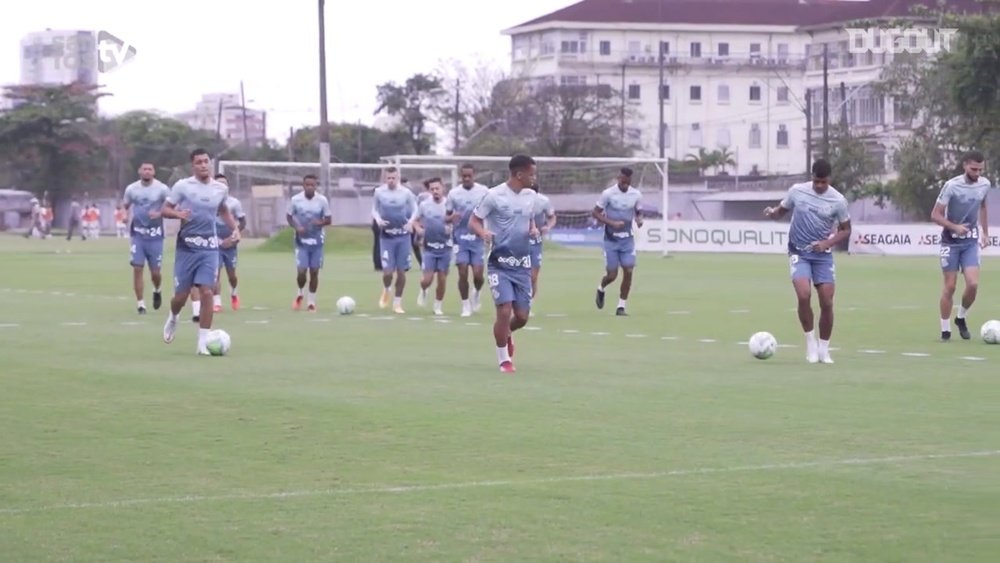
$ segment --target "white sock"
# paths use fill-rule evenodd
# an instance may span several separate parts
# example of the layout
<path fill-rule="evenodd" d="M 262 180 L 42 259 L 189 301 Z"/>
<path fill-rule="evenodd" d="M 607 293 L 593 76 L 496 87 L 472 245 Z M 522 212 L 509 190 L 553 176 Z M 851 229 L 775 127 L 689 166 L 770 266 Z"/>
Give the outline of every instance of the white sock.
<path fill-rule="evenodd" d="M 817 344 L 816 336 L 814 331 L 809 331 L 805 333 L 806 340 L 809 347 L 815 347 Z"/>
<path fill-rule="evenodd" d="M 207 342 L 207 337 L 211 329 L 199 328 L 198 335 L 198 350 L 204 350 L 206 346 Z"/>
<path fill-rule="evenodd" d="M 300 287 L 297 291 L 297 295 L 300 297 L 304 296 L 304 288 Z"/>
<path fill-rule="evenodd" d="M 200 314 L 201 304 L 199 300 L 194 300 L 196 301 L 192 301 L 192 307 L 193 315 L 195 316 L 199 316 Z"/>
<path fill-rule="evenodd" d="M 950 320 L 946 318 L 944 319 L 940 319 L 940 323 L 941 331 L 944 332 L 950 332 L 951 330 Z"/>
<path fill-rule="evenodd" d="M 161 289 L 159 287 L 155 287 L 153 291 L 154 294 L 158 294 L 161 293 Z"/>
<path fill-rule="evenodd" d="M 627 300 L 623 299 L 619 299 L 618 304 L 618 308 L 623 308 L 623 310 L 626 306 Z"/>
<path fill-rule="evenodd" d="M 394 307 L 401 307 L 402 299 L 401 297 L 394 297 L 393 299 L 393 303 Z"/>
<path fill-rule="evenodd" d="M 388 285 L 384 285 L 384 290 L 385 292 L 389 292 L 391 288 L 391 283 Z"/>
<path fill-rule="evenodd" d="M 605 289 L 603 286 L 599 285 L 598 287 L 598 291 L 602 293 L 604 293 Z"/>
<path fill-rule="evenodd" d="M 968 311 L 965 307 L 960 306 L 957 313 L 956 318 L 961 319 L 965 319 L 966 315 Z"/>
<path fill-rule="evenodd" d="M 308 304 L 315 305 L 316 301 L 316 293 L 312 292 L 311 291 L 308 295 Z"/>
<path fill-rule="evenodd" d="M 170 310 L 169 316 L 170 317 L 168 317 L 170 321 L 174 321 L 176 322 L 178 318 L 178 315 L 175 314 L 171 311 Z"/>
<path fill-rule="evenodd" d="M 234 287 L 231 288 L 231 295 L 232 297 L 236 297 L 238 294 L 238 288 L 234 286 Z"/>
<path fill-rule="evenodd" d="M 221 295 L 214 295 L 213 298 L 213 305 L 220 306 L 221 306 Z"/>
<path fill-rule="evenodd" d="M 140 308 L 146 308 L 143 299 L 142 301 L 141 299 L 137 301 L 137 307 Z"/>
<path fill-rule="evenodd" d="M 829 340 L 822 340 L 822 339 L 818 341 L 819 345 L 819 351 L 821 354 L 825 354 L 829 353 L 829 344 L 830 344 Z"/>
<path fill-rule="evenodd" d="M 470 306 L 470 301 L 467 299 L 463 300 L 462 299 L 461 304 L 463 309 L 468 309 L 471 305 Z"/>
<path fill-rule="evenodd" d="M 440 300 L 435 300 L 434 303 L 434 310 L 438 311 L 442 309 L 442 303 L 444 303 Z"/>
<path fill-rule="evenodd" d="M 506 345 L 502 347 L 496 347 L 498 362 L 501 365 L 506 362 L 510 362 L 511 360 Z"/>

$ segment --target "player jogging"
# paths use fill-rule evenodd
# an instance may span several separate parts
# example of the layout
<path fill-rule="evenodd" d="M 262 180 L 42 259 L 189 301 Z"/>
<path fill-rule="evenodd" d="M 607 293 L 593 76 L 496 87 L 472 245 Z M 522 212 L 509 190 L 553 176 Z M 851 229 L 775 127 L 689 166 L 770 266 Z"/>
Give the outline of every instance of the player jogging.
<path fill-rule="evenodd" d="M 533 219 L 534 223 L 539 231 L 539 236 L 532 238 L 530 242 L 531 260 L 531 282 L 532 289 L 531 296 L 533 301 L 537 295 L 539 274 L 542 262 L 543 236 L 555 226 L 557 220 L 554 208 L 550 200 L 546 195 L 539 193 L 539 186 L 532 186 L 533 190 L 537 193 Z"/>
<path fill-rule="evenodd" d="M 493 329 L 500 372 L 513 373 L 515 369 L 513 362 L 514 351 L 512 333 L 528 324 L 531 304 L 531 262 L 530 239 L 540 236 L 533 219 L 537 194 L 531 187 L 535 184 L 536 170 L 535 162 L 530 156 L 516 155 L 508 162 L 510 175 L 507 182 L 490 189 L 475 209 L 468 224 L 470 231 L 490 245 L 488 281 L 496 307 L 496 318 Z"/>
<path fill-rule="evenodd" d="M 833 304 L 835 289 L 835 269 L 832 249 L 850 237 L 851 225 L 846 197 L 830 185 L 832 167 L 826 159 L 818 159 L 812 166 L 812 181 L 793 185 L 777 207 L 767 207 L 764 212 L 768 218 L 779 219 L 792 211 L 788 240 L 788 247 L 791 277 L 797 300 L 798 317 L 806 338 L 807 362 L 832 364 L 829 348 L 834 322 Z M 818 343 L 814 331 L 814 315 L 811 303 L 811 285 L 816 287 L 820 310 Z M 831 235 L 836 226 L 836 233 Z"/>
<path fill-rule="evenodd" d="M 213 310 L 217 312 L 221 311 L 221 270 L 225 269 L 230 288 L 231 301 L 231 308 L 235 311 L 239 309 L 240 305 L 238 294 L 238 278 L 236 269 L 238 260 L 238 241 L 228 240 L 232 233 L 227 224 L 219 218 L 217 222 L 218 235 L 220 239 L 220 271 L 213 292 Z M 225 203 L 230 215 L 236 220 L 241 236 L 246 227 L 246 216 L 240 200 L 228 194 Z M 215 174 L 215 180 L 228 186 L 228 181 L 224 174 Z"/>
<path fill-rule="evenodd" d="M 486 186 L 475 182 L 475 169 L 471 164 L 464 164 L 460 168 L 461 182 L 459 187 L 450 190 L 447 196 L 446 205 L 450 220 L 454 226 L 453 237 L 455 244 L 455 261 L 458 271 L 458 287 L 462 305 L 461 317 L 467 317 L 480 308 L 480 294 L 484 281 L 484 256 L 485 250 L 484 241 L 469 229 L 469 222 L 473 211 L 489 190 Z M 470 298 L 469 269 L 472 270 L 473 291 Z"/>
<path fill-rule="evenodd" d="M 133 285 L 139 314 L 146 314 L 143 274 L 145 266 L 148 264 L 153 290 L 153 309 L 158 310 L 162 304 L 161 287 L 161 273 L 164 239 L 162 209 L 171 189 L 155 178 L 155 166 L 151 163 L 142 163 L 138 170 L 139 179 L 125 188 L 122 201 L 123 210 L 131 211 L 132 218 L 129 223 L 130 239 L 130 263 L 133 269 Z"/>
<path fill-rule="evenodd" d="M 295 231 L 295 255 L 297 271 L 297 282 L 298 292 L 292 306 L 293 310 L 299 310 L 302 303 L 307 271 L 309 276 L 309 288 L 307 307 L 308 312 L 316 312 L 316 296 L 319 280 L 319 271 L 323 268 L 324 256 L 325 234 L 324 227 L 332 224 L 332 214 L 328 200 L 324 195 L 316 193 L 318 178 L 311 173 L 303 177 L 303 191 L 291 198 L 286 218 L 287 222 Z"/>
<path fill-rule="evenodd" d="M 193 150 L 190 156 L 194 175 L 176 182 L 164 204 L 162 214 L 166 218 L 180 219 L 181 225 L 178 233 L 174 267 L 174 294 L 170 304 L 170 313 L 163 330 L 163 340 L 168 343 L 173 341 L 176 329 L 178 316 L 183 308 L 192 287 L 198 287 L 202 312 L 199 321 L 197 355 L 210 355 L 205 344 L 212 325 L 213 313 L 211 308 L 212 292 L 218 273 L 219 265 L 219 242 L 215 218 L 220 215 L 233 231 L 229 240 L 238 242 L 240 234 L 233 219 L 225 205 L 228 187 L 211 178 L 211 159 L 207 151 L 201 148 Z"/>
<path fill-rule="evenodd" d="M 408 188 L 400 186 L 398 182 L 398 170 L 394 167 L 390 167 L 385 170 L 385 184 L 376 188 L 373 198 L 372 217 L 380 227 L 380 241 L 383 289 L 379 303 L 380 309 L 388 306 L 395 273 L 395 292 L 392 301 L 395 314 L 403 314 L 402 299 L 406 282 L 406 272 L 410 267 L 411 236 L 413 220 L 417 210 L 415 194 Z"/>
<path fill-rule="evenodd" d="M 641 214 L 641 191 L 631 186 L 632 169 L 623 166 L 618 174 L 617 184 L 603 191 L 592 212 L 593 219 L 604 225 L 604 253 L 606 274 L 599 283 L 595 299 L 598 309 L 603 309 L 605 301 L 605 288 L 616 280 L 619 268 L 622 272 L 622 279 L 616 312 L 616 316 L 627 316 L 626 307 L 631 287 L 633 271 L 636 264 L 636 249 L 632 226 L 633 220 L 639 229 L 643 225 Z"/>
<path fill-rule="evenodd" d="M 445 294 L 447 277 L 450 266 L 453 250 L 451 227 L 447 220 L 443 181 L 436 177 L 425 181 L 428 196 L 419 202 L 413 229 L 422 240 L 423 250 L 422 276 L 417 303 L 419 307 L 425 306 L 428 289 L 436 277 L 437 283 L 433 308 L 434 315 L 439 316 L 443 315 L 442 304 Z"/>
<path fill-rule="evenodd" d="M 950 341 L 951 333 L 949 318 L 953 307 L 953 298 L 956 288 L 958 271 L 962 271 L 965 283 L 965 289 L 955 319 L 961 338 L 967 340 L 971 338 L 966 321 L 966 315 L 976 299 L 981 265 L 980 250 L 989 244 L 987 208 L 987 196 L 992 184 L 981 175 L 984 168 L 984 155 L 976 150 L 963 155 L 964 173 L 947 181 L 942 188 L 931 213 L 931 220 L 942 227 L 940 262 L 943 273 L 943 288 L 940 299 L 940 328 L 942 341 Z"/>

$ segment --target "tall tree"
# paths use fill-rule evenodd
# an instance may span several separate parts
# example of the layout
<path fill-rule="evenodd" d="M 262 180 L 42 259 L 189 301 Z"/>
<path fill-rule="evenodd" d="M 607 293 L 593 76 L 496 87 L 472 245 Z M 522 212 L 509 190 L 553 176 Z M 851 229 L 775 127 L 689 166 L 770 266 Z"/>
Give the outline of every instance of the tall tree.
<path fill-rule="evenodd" d="M 387 132 L 372 127 L 356 124 L 338 123 L 330 125 L 332 152 L 335 162 L 378 163 L 383 156 L 410 152 L 412 147 L 408 131 L 403 130 L 395 130 Z M 307 127 L 296 130 L 291 141 L 291 156 L 294 160 L 304 162 L 319 162 L 318 141 L 318 127 Z"/>
<path fill-rule="evenodd" d="M 375 112 L 376 115 L 382 113 L 399 119 L 402 126 L 408 133 L 413 152 L 419 155 L 428 153 L 433 144 L 434 136 L 426 130 L 435 108 L 440 107 L 440 98 L 444 93 L 440 79 L 432 75 L 419 73 L 410 77 L 401 85 L 389 81 L 377 87 L 377 99 L 379 104 Z"/>
<path fill-rule="evenodd" d="M 56 86 L 20 85 L 7 87 L 3 95 L 13 101 L 14 108 L 0 114 L 0 151 L 18 187 L 41 193 L 48 191 L 51 198 L 58 200 L 74 192 L 102 187 L 106 180 L 106 168 L 100 165 L 107 160 L 107 147 L 113 142 L 100 130 L 97 109 L 98 99 L 106 94 L 99 92 L 99 87 L 75 83 L 70 85 Z"/>
<path fill-rule="evenodd" d="M 830 162 L 833 170 L 832 175 L 837 187 L 848 199 L 852 201 L 872 195 L 875 182 L 884 169 L 884 163 L 879 163 L 872 154 L 870 149 L 872 141 L 868 141 L 853 134 L 848 126 L 842 123 L 838 125 L 831 133 L 830 152 Z"/>
<path fill-rule="evenodd" d="M 440 62 L 434 74 L 442 85 L 443 93 L 436 98 L 437 105 L 432 109 L 432 117 L 441 130 L 441 135 L 448 140 L 445 144 L 450 147 L 454 154 L 461 153 L 464 145 L 491 131 L 501 118 L 494 103 L 494 90 L 497 85 L 510 77 L 498 66 L 486 60 L 478 60 L 470 66 L 456 59 L 447 59 Z M 496 145 L 492 141 L 486 145 Z"/>
<path fill-rule="evenodd" d="M 157 169 L 157 179 L 167 183 L 172 177 L 175 168 L 185 168 L 188 163 L 190 151 L 196 148 L 205 148 L 215 155 L 220 155 L 225 143 L 217 138 L 214 132 L 193 129 L 185 123 L 169 117 L 164 117 L 148 111 L 132 111 L 116 117 L 113 123 L 119 137 L 128 150 L 128 162 L 130 174 L 134 174 L 140 165 L 145 162 L 153 163 Z"/>

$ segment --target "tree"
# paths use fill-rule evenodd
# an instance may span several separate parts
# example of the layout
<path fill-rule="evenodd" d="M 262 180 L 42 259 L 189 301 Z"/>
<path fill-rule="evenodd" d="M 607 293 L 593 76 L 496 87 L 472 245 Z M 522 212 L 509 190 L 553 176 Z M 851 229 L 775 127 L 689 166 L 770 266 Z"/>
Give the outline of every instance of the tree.
<path fill-rule="evenodd" d="M 399 119 L 403 128 L 408 132 L 413 152 L 419 155 L 428 153 L 433 144 L 433 135 L 426 131 L 433 109 L 440 107 L 440 98 L 443 93 L 440 79 L 432 75 L 418 73 L 407 79 L 403 85 L 398 85 L 394 82 L 387 82 L 377 87 L 377 99 L 379 104 L 375 112 L 376 115 L 382 113 Z"/>
<path fill-rule="evenodd" d="M 497 112 L 498 108 L 494 101 L 495 87 L 509 77 L 504 71 L 492 62 L 481 60 L 477 61 L 471 67 L 456 59 L 448 59 L 440 62 L 434 73 L 442 85 L 443 91 L 436 99 L 436 106 L 432 107 L 431 115 L 445 137 L 449 139 L 453 154 L 461 154 L 465 144 L 491 132 L 491 128 L 498 123 L 501 116 Z M 502 145 L 494 139 L 485 143 L 486 147 Z"/>
<path fill-rule="evenodd" d="M 709 169 L 718 166 L 718 153 L 709 151 L 703 147 L 699 147 L 697 153 L 691 153 L 685 156 L 685 160 L 691 162 L 693 167 L 697 169 L 699 176 L 702 176 Z"/>
<path fill-rule="evenodd" d="M 883 169 L 872 155 L 870 149 L 870 144 L 863 139 L 852 134 L 849 127 L 844 123 L 840 123 L 831 133 L 829 157 L 832 168 L 832 175 L 837 187 L 851 202 L 871 195 L 871 191 L 877 189 L 874 184 Z"/>
<path fill-rule="evenodd" d="M 143 162 L 153 163 L 157 170 L 157 177 L 160 181 L 168 182 L 177 175 L 173 172 L 178 168 L 187 169 L 190 152 L 196 148 L 204 148 L 214 155 L 220 155 L 225 144 L 214 132 L 193 129 L 185 123 L 169 117 L 164 117 L 148 111 L 133 111 L 121 115 L 112 120 L 118 136 L 128 151 L 128 168 L 133 175 Z"/>
<path fill-rule="evenodd" d="M 409 133 L 403 129 L 385 132 L 376 128 L 358 124 L 339 123 L 330 125 L 332 156 L 335 162 L 377 163 L 384 156 L 409 152 L 412 147 Z M 319 162 L 318 127 L 307 127 L 296 130 L 291 141 L 291 156 L 295 161 L 310 162 Z"/>
<path fill-rule="evenodd" d="M 13 109 L 0 114 L 0 152 L 18 187 L 41 193 L 48 191 L 52 200 L 58 200 L 74 192 L 102 185 L 106 180 L 106 169 L 100 164 L 107 161 L 107 148 L 113 141 L 100 129 L 97 114 L 97 100 L 104 95 L 97 86 L 76 83 L 58 86 L 21 85 L 7 87 L 4 96 L 13 101 Z"/>
<path fill-rule="evenodd" d="M 724 172 L 728 170 L 729 167 L 734 167 L 738 164 L 735 159 L 735 154 L 730 151 L 728 147 L 724 147 L 718 150 L 713 151 L 715 155 L 714 162 L 716 169 L 716 173 Z"/>

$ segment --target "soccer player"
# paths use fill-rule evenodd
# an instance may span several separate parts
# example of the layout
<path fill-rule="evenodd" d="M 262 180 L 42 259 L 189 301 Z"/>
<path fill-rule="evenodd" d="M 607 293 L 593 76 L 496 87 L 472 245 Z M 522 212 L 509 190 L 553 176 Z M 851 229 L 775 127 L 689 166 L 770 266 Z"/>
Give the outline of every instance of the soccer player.
<path fill-rule="evenodd" d="M 230 288 L 231 302 L 231 308 L 235 311 L 239 309 L 237 265 L 238 257 L 238 242 L 233 242 L 228 240 L 232 233 L 226 223 L 219 218 L 216 222 L 220 240 L 220 270 L 213 292 L 213 310 L 217 312 L 221 311 L 221 269 L 225 269 Z M 246 215 L 242 207 L 240 200 L 229 194 L 225 202 L 231 216 L 237 221 L 241 236 L 246 227 Z M 228 181 L 224 174 L 215 174 L 215 180 L 228 186 Z"/>
<path fill-rule="evenodd" d="M 386 308 L 389 303 L 395 273 L 395 293 L 392 301 L 395 314 L 403 314 L 402 301 L 406 280 L 406 271 L 410 268 L 411 234 L 417 209 L 415 194 L 409 189 L 399 185 L 397 168 L 390 167 L 385 170 L 385 183 L 374 191 L 372 215 L 380 229 L 380 244 L 383 273 L 382 277 L 383 289 L 379 303 L 380 308 Z"/>
<path fill-rule="evenodd" d="M 484 241 L 469 229 L 469 222 L 473 211 L 490 189 L 475 181 L 475 169 L 470 163 L 461 166 L 461 186 L 449 191 L 446 202 L 446 208 L 454 228 L 453 235 L 457 250 L 455 260 L 458 270 L 458 287 L 462 305 L 461 317 L 468 317 L 480 309 L 480 294 L 484 281 Z M 469 275 L 470 266 L 472 270 L 474 288 L 470 298 Z"/>
<path fill-rule="evenodd" d="M 411 230 L 410 234 L 412 250 L 418 264 L 423 264 L 421 247 L 422 243 L 416 232 Z M 409 185 L 409 181 L 406 177 L 402 177 L 400 183 L 402 187 L 408 190 L 413 191 Z M 417 198 L 415 206 L 418 206 L 421 201 L 426 198 L 426 191 L 419 194 L 414 194 Z"/>
<path fill-rule="evenodd" d="M 509 162 L 510 175 L 506 183 L 491 188 L 475 209 L 468 225 L 471 232 L 491 246 L 488 279 L 496 308 L 496 318 L 493 329 L 500 372 L 512 373 L 516 370 L 513 363 L 514 347 L 512 333 L 528 324 L 531 304 L 531 270 L 530 239 L 540 236 L 533 219 L 537 194 L 531 187 L 535 184 L 536 170 L 535 162 L 529 155 L 515 155 Z"/>
<path fill-rule="evenodd" d="M 966 315 L 976 299 L 981 265 L 980 250 L 989 244 L 987 209 L 987 196 L 992 184 L 981 175 L 984 168 L 984 155 L 976 150 L 963 155 L 964 174 L 952 178 L 945 183 L 932 210 L 931 220 L 943 228 L 940 252 L 940 261 L 943 274 L 943 288 L 940 300 L 940 320 L 941 340 L 948 341 L 951 336 L 950 318 L 959 269 L 963 272 L 965 288 L 955 320 L 961 338 L 967 340 L 971 338 L 966 321 Z"/>
<path fill-rule="evenodd" d="M 631 186 L 632 168 L 622 167 L 617 178 L 617 184 L 603 191 L 592 212 L 592 217 L 604 226 L 604 252 L 606 272 L 597 289 L 595 301 L 598 309 L 603 309 L 605 302 L 605 288 L 617 279 L 619 267 L 623 273 L 616 316 L 627 316 L 626 309 L 628 296 L 630 292 L 634 268 L 636 264 L 636 249 L 632 226 L 633 222 L 641 229 L 643 223 L 641 215 L 641 191 Z"/>
<path fill-rule="evenodd" d="M 153 309 L 158 310 L 162 304 L 161 287 L 161 273 L 164 239 L 162 209 L 171 189 L 155 178 L 155 166 L 151 163 L 142 163 L 138 170 L 139 179 L 125 188 L 122 201 L 122 207 L 133 215 L 129 223 L 130 237 L 130 263 L 133 269 L 133 285 L 139 314 L 146 314 L 146 306 L 144 302 L 144 268 L 148 264 L 153 290 Z"/>
<path fill-rule="evenodd" d="M 433 311 L 436 316 L 443 316 L 442 305 L 446 289 L 446 282 L 453 251 L 453 242 L 451 236 L 451 226 L 447 219 L 443 181 L 436 177 L 425 181 L 426 192 L 428 196 L 419 203 L 414 223 L 414 230 L 423 240 L 423 260 L 422 265 L 423 275 L 421 280 L 417 303 L 419 307 L 425 306 L 428 289 L 436 276 L 437 282 Z"/>
<path fill-rule="evenodd" d="M 530 244 L 532 270 L 531 274 L 532 290 L 531 294 L 532 300 L 537 296 L 538 282 L 542 259 L 543 236 L 555 226 L 557 220 L 554 208 L 549 198 L 539 192 L 538 186 L 532 187 L 537 193 L 533 219 L 534 223 L 539 230 L 539 236 L 531 239 Z"/>
<path fill-rule="evenodd" d="M 175 335 L 178 316 L 186 303 L 191 287 L 198 287 L 201 306 L 197 347 L 197 355 L 210 355 L 205 344 L 211 328 L 214 314 L 211 307 L 213 288 L 219 271 L 219 242 L 215 218 L 220 215 L 233 231 L 229 241 L 238 241 L 240 235 L 235 222 L 225 205 L 225 200 L 228 190 L 227 186 L 214 180 L 211 173 L 211 158 L 207 151 L 199 148 L 191 152 L 190 157 L 194 174 L 175 183 L 163 206 L 162 215 L 167 218 L 179 219 L 181 223 L 177 238 L 174 268 L 174 295 L 170 304 L 170 313 L 163 330 L 163 338 L 166 343 L 171 343 Z"/>
<path fill-rule="evenodd" d="M 323 265 L 324 259 L 325 232 L 324 227 L 332 224 L 332 214 L 328 200 L 324 195 L 316 193 L 318 178 L 311 173 L 303 177 L 303 191 L 291 198 L 286 218 L 288 223 L 295 231 L 295 253 L 297 268 L 297 279 L 298 293 L 292 305 L 294 310 L 299 310 L 302 303 L 307 271 L 309 275 L 309 289 L 307 307 L 308 312 L 316 312 L 316 296 L 319 280 L 319 272 Z"/>
<path fill-rule="evenodd" d="M 792 282 L 797 298 L 799 320 L 806 337 L 807 362 L 832 364 L 829 348 L 834 322 L 835 270 L 832 249 L 850 237 L 851 225 L 846 198 L 830 184 L 832 166 L 826 159 L 818 159 L 812 165 L 812 181 L 793 185 L 778 206 L 765 208 L 765 217 L 778 220 L 791 211 L 788 248 Z M 820 308 L 818 343 L 814 330 L 814 315 L 811 303 L 811 286 L 815 286 Z M 836 233 L 831 235 L 836 226 Z"/>

